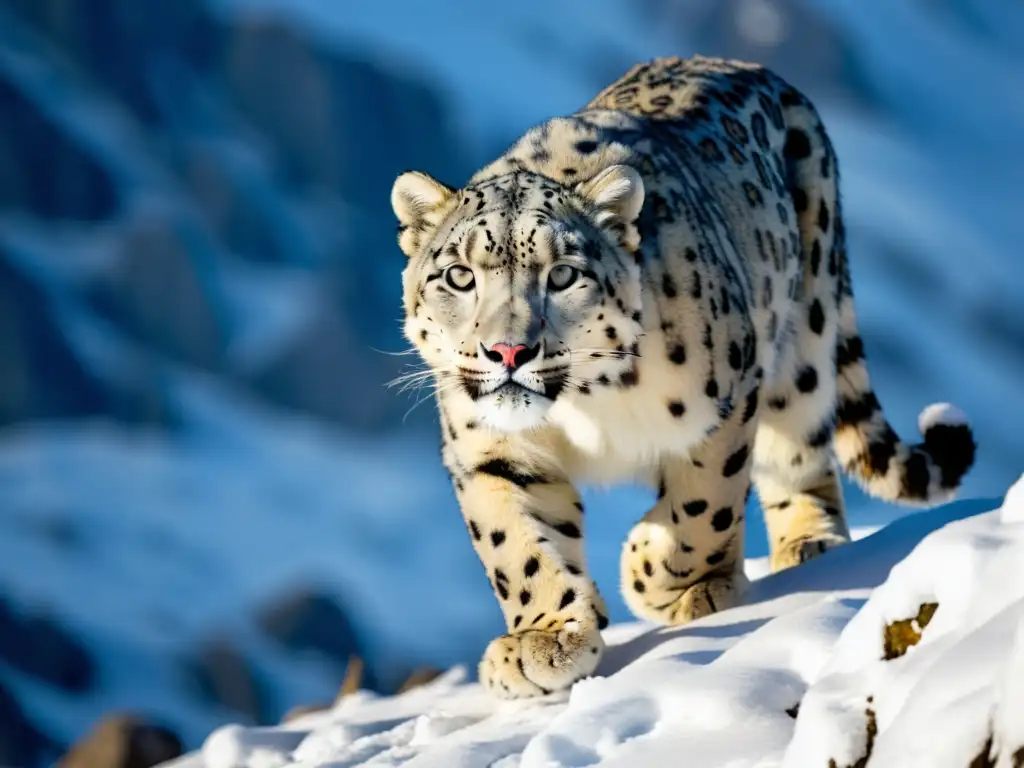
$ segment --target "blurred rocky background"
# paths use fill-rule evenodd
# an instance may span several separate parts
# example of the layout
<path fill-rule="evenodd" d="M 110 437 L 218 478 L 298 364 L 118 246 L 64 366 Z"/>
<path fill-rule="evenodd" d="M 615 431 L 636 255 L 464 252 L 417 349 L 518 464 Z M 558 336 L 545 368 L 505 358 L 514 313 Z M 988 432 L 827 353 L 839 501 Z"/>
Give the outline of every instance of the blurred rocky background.
<path fill-rule="evenodd" d="M 438 463 L 432 408 L 385 386 L 412 361 L 400 336 L 400 269 L 387 193 L 397 172 L 418 167 L 456 185 L 534 121 L 573 110 L 639 58 L 697 52 L 763 61 L 815 97 L 835 137 L 843 169 L 855 283 L 872 370 L 882 399 L 904 432 L 913 432 L 916 411 L 933 399 L 954 399 L 976 422 L 982 449 L 967 495 L 996 495 L 1019 473 L 1024 444 L 1024 336 L 1020 136 L 1024 134 L 1024 10 L 1003 0 L 634 0 L 425 4 L 393 0 L 362 4 L 310 0 L 0 0 L 0 766 L 38 766 L 62 756 L 65 766 L 148 765 L 195 746 L 210 729 L 225 721 L 276 722 L 295 706 L 332 698 L 355 657 L 360 660 L 359 686 L 388 694 L 422 668 L 470 662 L 501 625 Z M 588 532 L 596 572 L 620 621 L 628 617 L 614 589 L 617 540 L 644 508 L 644 491 L 598 500 L 607 515 Z M 855 524 L 866 532 L 887 520 L 852 491 Z"/>

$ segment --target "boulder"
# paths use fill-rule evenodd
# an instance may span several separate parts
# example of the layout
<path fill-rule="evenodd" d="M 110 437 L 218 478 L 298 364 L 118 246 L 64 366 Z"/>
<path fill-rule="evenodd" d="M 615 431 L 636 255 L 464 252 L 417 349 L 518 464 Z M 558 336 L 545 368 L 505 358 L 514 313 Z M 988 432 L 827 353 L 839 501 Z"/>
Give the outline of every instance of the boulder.
<path fill-rule="evenodd" d="M 360 648 L 360 642 L 346 611 L 334 597 L 312 588 L 302 588 L 274 599 L 258 610 L 255 617 L 256 625 L 263 633 L 283 648 L 294 653 L 314 653 L 331 662 L 340 670 L 348 669 L 352 656 L 364 657 Z M 370 687 L 365 676 L 361 676 L 362 687 Z"/>
<path fill-rule="evenodd" d="M 938 607 L 938 603 L 924 603 L 919 606 L 918 613 L 914 618 L 895 620 L 886 625 L 884 633 L 884 657 L 887 661 L 901 657 L 906 654 L 907 650 L 919 642 L 925 629 L 933 617 Z"/>
<path fill-rule="evenodd" d="M 178 735 L 164 726 L 149 723 L 137 716 L 129 714 L 115 713 L 105 717 L 69 749 L 57 763 L 57 768 L 150 768 L 183 755 L 183 745 Z"/>
<path fill-rule="evenodd" d="M 251 661 L 230 639 L 223 637 L 213 637 L 202 643 L 194 657 L 186 659 L 186 674 L 193 681 L 202 699 L 235 711 L 251 722 L 259 724 L 268 724 L 274 721 L 271 702 L 266 686 Z"/>

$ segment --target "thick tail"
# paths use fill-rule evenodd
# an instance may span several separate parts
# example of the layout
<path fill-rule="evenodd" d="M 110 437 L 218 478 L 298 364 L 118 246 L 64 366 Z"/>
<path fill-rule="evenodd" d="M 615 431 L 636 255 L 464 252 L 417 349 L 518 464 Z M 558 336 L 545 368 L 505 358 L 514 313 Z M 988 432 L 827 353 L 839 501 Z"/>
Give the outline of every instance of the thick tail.
<path fill-rule="evenodd" d="M 840 313 L 835 331 L 837 392 L 833 448 L 840 465 L 873 496 L 898 503 L 927 506 L 953 499 L 962 479 L 974 462 L 976 445 L 969 425 L 961 412 L 949 404 L 931 405 L 920 414 L 919 425 L 924 441 L 911 445 L 902 441 L 886 419 L 870 384 L 862 341 L 857 329 L 839 193 L 839 171 L 833 147 L 815 108 L 794 88 L 782 85 L 780 101 L 787 130 L 785 152 L 800 227 L 805 266 L 805 291 L 812 296 L 831 289 Z M 820 337 L 826 344 L 833 326 L 824 320 L 819 325 Z"/>
<path fill-rule="evenodd" d="M 963 414 L 954 405 L 934 404 L 921 411 L 918 423 L 924 441 L 910 446 L 903 442 L 885 418 L 881 405 L 871 387 L 865 361 L 863 343 L 857 332 L 852 295 L 848 294 L 840 299 L 840 328 L 837 349 L 837 404 L 834 449 L 841 466 L 873 496 L 903 504 L 928 506 L 951 500 L 955 495 L 963 477 L 974 463 L 976 447 L 972 432 Z M 838 258 L 844 270 L 846 257 L 844 251 Z"/>

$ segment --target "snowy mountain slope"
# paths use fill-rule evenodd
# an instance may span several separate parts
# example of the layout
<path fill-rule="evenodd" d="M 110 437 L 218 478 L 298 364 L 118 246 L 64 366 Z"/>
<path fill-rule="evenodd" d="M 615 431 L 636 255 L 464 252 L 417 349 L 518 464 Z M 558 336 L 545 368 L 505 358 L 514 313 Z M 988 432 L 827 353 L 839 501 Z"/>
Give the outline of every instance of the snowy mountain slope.
<path fill-rule="evenodd" d="M 569 692 L 530 702 L 495 702 L 457 669 L 429 686 L 391 699 L 362 693 L 340 701 L 331 711 L 307 716 L 275 729 L 225 727 L 210 735 L 201 751 L 173 764 L 178 768 L 266 768 L 270 766 L 438 766 L 443 768 L 642 765 L 761 766 L 853 765 L 870 753 L 872 767 L 963 766 L 987 748 L 997 766 L 1012 766 L 1011 755 L 1024 755 L 1024 732 L 1019 728 L 1024 622 L 1024 476 L 1003 502 L 963 502 L 896 522 L 883 531 L 790 572 L 757 582 L 746 604 L 677 629 L 657 629 L 641 623 L 613 626 L 606 632 L 610 648 L 597 675 L 579 683 Z M 913 617 L 927 604 L 938 604 L 925 627 L 915 626 L 921 641 L 885 661 L 888 627 Z"/>

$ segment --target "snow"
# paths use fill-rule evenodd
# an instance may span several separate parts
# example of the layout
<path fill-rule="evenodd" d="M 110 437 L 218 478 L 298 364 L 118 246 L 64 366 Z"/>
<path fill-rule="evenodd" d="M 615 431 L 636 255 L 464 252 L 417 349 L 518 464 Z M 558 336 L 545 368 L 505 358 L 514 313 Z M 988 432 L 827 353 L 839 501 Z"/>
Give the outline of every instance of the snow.
<path fill-rule="evenodd" d="M 868 750 L 867 710 L 874 712 L 871 767 L 966 766 L 991 740 L 992 758 L 1005 767 L 1024 743 L 1020 706 L 1024 705 L 1024 475 L 1002 502 L 964 502 L 906 517 L 874 535 L 790 571 L 758 581 L 742 605 L 679 628 L 658 628 L 642 622 L 614 625 L 604 632 L 609 648 L 597 673 L 564 692 L 531 701 L 503 702 L 491 698 L 458 666 L 431 684 L 395 697 L 379 697 L 364 691 L 337 701 L 333 708 L 269 728 L 222 727 L 210 735 L 200 750 L 174 763 L 177 768 L 264 768 L 368 765 L 453 768 L 492 766 L 507 768 L 662 765 L 792 767 L 856 764 Z M 884 660 L 883 638 L 887 623 L 916 616 L 923 603 L 939 603 L 919 642 L 898 658 Z"/>
<path fill-rule="evenodd" d="M 864 753 L 866 702 L 870 701 L 879 727 L 871 765 L 963 766 L 969 764 L 991 735 L 998 700 L 1014 694 L 999 692 L 1002 681 L 1024 680 L 1019 649 L 1024 639 L 1024 524 L 1012 520 L 1020 514 L 1024 477 L 1013 487 L 1001 511 L 950 524 L 922 541 L 907 558 L 899 563 L 840 635 L 831 658 L 805 698 L 793 741 L 786 753 L 784 765 L 797 766 L 823 764 L 835 757 L 841 764 L 853 762 Z M 884 661 L 883 632 L 887 623 L 916 616 L 922 603 L 939 604 L 919 643 L 898 659 Z M 997 742 L 1008 753 L 1023 746 L 1017 733 L 996 732 Z M 1021 709 L 1003 713 L 1008 721 L 1020 720 Z"/>

